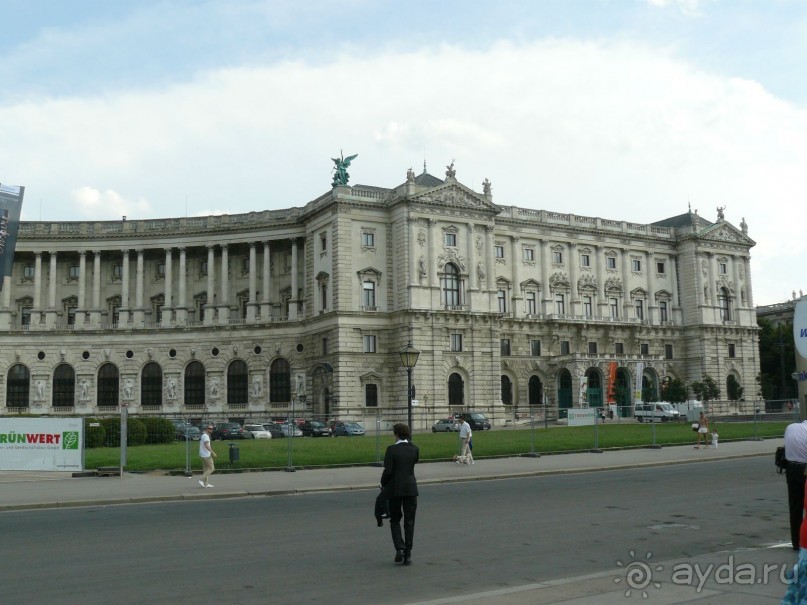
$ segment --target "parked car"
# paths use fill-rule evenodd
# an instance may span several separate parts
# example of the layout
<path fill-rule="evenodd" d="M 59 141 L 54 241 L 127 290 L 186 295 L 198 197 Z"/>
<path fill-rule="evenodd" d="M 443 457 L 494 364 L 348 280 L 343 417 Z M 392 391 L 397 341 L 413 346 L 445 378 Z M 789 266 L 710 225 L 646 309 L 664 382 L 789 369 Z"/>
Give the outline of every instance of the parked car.
<path fill-rule="evenodd" d="M 458 417 L 468 422 L 472 430 L 472 431 L 481 430 L 490 430 L 492 426 L 489 420 L 481 413 L 469 412 L 458 414 Z"/>
<path fill-rule="evenodd" d="M 273 422 L 268 422 L 263 424 L 266 431 L 268 431 L 273 439 L 284 437 L 278 424 Z"/>
<path fill-rule="evenodd" d="M 365 434 L 365 430 L 359 423 L 348 421 L 332 421 L 329 426 L 334 437 L 341 436 L 362 436 Z"/>
<path fill-rule="evenodd" d="M 244 437 L 254 439 L 271 439 L 272 435 L 270 431 L 265 428 L 263 424 L 245 424 L 243 428 L 244 432 Z"/>
<path fill-rule="evenodd" d="M 298 426 L 302 432 L 303 436 L 318 437 L 331 437 L 331 429 L 323 422 L 315 420 L 304 420 L 298 424 Z"/>
<path fill-rule="evenodd" d="M 301 429 L 296 424 L 290 424 L 287 422 L 282 423 L 278 423 L 277 425 L 280 431 L 282 437 L 286 437 L 290 436 L 295 437 L 302 437 L 303 433 Z"/>
<path fill-rule="evenodd" d="M 211 438 L 215 440 L 234 439 L 244 439 L 244 432 L 242 426 L 236 422 L 223 422 L 215 425 Z"/>
<path fill-rule="evenodd" d="M 636 404 L 634 408 L 634 418 L 640 422 L 646 421 L 658 421 L 665 422 L 675 420 L 679 417 L 678 411 L 673 408 L 669 403 L 661 402 L 647 403 Z"/>
<path fill-rule="evenodd" d="M 196 441 L 200 440 L 201 434 L 201 430 L 199 427 L 188 424 L 181 428 L 177 428 L 176 435 L 177 440 L 189 440 Z"/>
<path fill-rule="evenodd" d="M 432 432 L 450 432 L 459 430 L 458 424 L 454 418 L 446 418 L 437 421 L 432 427 Z"/>

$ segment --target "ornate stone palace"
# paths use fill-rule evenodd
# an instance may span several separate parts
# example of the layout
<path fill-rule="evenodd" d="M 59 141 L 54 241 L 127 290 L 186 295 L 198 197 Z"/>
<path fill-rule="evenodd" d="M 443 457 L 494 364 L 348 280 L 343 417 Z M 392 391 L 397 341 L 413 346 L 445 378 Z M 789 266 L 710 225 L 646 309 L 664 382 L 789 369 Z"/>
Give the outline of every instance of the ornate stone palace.
<path fill-rule="evenodd" d="M 405 182 L 393 189 L 336 182 L 328 192 L 302 207 L 234 215 L 147 220 L 21 224 L 12 275 L 5 278 L 0 299 L 0 413 L 113 414 L 126 405 L 130 412 L 237 418 L 288 413 L 362 419 L 406 417 L 407 380 L 398 352 L 410 342 L 422 352 L 413 373 L 420 427 L 455 410 L 474 409 L 500 417 L 533 406 L 602 405 L 609 376 L 614 375 L 618 404 L 630 406 L 639 373 L 645 400 L 658 397 L 661 382 L 668 376 L 690 382 L 711 374 L 723 392 L 731 374 L 748 393 L 755 393 L 759 359 L 749 260 L 750 240 L 744 220 L 740 229 L 726 221 L 720 208 L 713 224 L 692 211 L 650 225 L 494 204 L 487 179 L 481 194 L 458 182 L 452 162 L 444 180 L 409 170 Z"/>

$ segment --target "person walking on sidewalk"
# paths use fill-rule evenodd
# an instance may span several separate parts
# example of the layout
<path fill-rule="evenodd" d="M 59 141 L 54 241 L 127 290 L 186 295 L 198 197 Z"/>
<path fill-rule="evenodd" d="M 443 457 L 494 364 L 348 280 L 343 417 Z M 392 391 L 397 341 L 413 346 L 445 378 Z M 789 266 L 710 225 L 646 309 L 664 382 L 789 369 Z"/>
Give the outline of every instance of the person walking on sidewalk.
<path fill-rule="evenodd" d="M 708 431 L 709 433 L 708 419 L 702 410 L 698 420 L 697 439 L 697 443 L 695 447 L 698 450 L 700 445 L 702 438 L 703 440 L 704 448 L 708 450 Z"/>
<path fill-rule="evenodd" d="M 472 438 L 472 431 L 470 426 L 466 419 L 461 418 L 459 428 L 460 452 L 458 456 L 455 456 L 454 461 L 458 464 L 474 464 L 473 457 L 470 447 L 470 442 Z"/>
<path fill-rule="evenodd" d="M 784 438 L 785 456 L 788 462 L 785 472 L 787 485 L 792 549 L 798 550 L 800 543 L 800 530 L 802 523 L 804 504 L 805 482 L 805 469 L 807 469 L 807 420 L 799 423 L 791 423 L 785 428 Z"/>
<path fill-rule="evenodd" d="M 380 481 L 383 492 L 388 497 L 390 526 L 393 544 L 396 552 L 394 561 L 407 566 L 411 565 L 411 556 L 418 496 L 418 488 L 413 466 L 419 461 L 419 448 L 410 442 L 411 436 L 409 425 L 397 422 L 392 428 L 396 440 L 395 444 L 388 446 L 385 453 L 384 468 Z M 401 522 L 402 518 L 404 526 L 403 537 L 401 531 Z"/>
<path fill-rule="evenodd" d="M 213 425 L 207 425 L 200 438 L 199 454 L 202 464 L 202 478 L 198 482 L 202 488 L 210 488 L 215 487 L 209 483 L 209 478 L 213 473 L 215 469 L 213 459 L 216 455 L 211 446 L 211 436 L 213 429 Z"/>

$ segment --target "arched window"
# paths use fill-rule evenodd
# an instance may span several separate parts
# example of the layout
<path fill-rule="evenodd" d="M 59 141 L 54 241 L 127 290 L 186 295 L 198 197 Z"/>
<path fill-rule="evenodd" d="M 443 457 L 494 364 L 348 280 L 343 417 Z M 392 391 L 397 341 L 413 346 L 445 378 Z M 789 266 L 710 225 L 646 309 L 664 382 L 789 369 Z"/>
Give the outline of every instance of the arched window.
<path fill-rule="evenodd" d="M 162 406 L 162 368 L 155 362 L 149 362 L 143 368 L 141 374 L 141 405 L 146 406 Z"/>
<path fill-rule="evenodd" d="M 528 387 L 529 406 L 544 404 L 543 403 L 543 386 L 539 376 L 533 376 L 529 378 Z"/>
<path fill-rule="evenodd" d="M 186 366 L 184 380 L 184 403 L 186 406 L 191 405 L 203 405 L 205 401 L 205 369 L 202 363 L 198 361 L 192 361 Z"/>
<path fill-rule="evenodd" d="M 509 377 L 505 375 L 501 375 L 501 400 L 504 405 L 512 405 L 513 401 L 513 392 L 512 383 Z"/>
<path fill-rule="evenodd" d="M 285 359 L 280 358 L 272 362 L 270 369 L 270 403 L 291 403 L 291 388 L 290 367 L 288 363 Z"/>
<path fill-rule="evenodd" d="M 19 364 L 15 364 L 9 369 L 7 377 L 6 406 L 10 408 L 21 408 L 29 406 L 30 381 L 30 373 L 26 366 Z"/>
<path fill-rule="evenodd" d="M 456 373 L 452 373 L 449 377 L 448 382 L 448 388 L 449 406 L 464 406 L 464 382 L 460 374 Z"/>
<path fill-rule="evenodd" d="M 63 363 L 56 367 L 53 376 L 53 406 L 63 408 L 74 407 L 75 401 L 75 373 L 73 368 L 69 364 Z"/>
<path fill-rule="evenodd" d="M 97 405 L 115 407 L 119 406 L 119 370 L 113 363 L 105 363 L 99 368 L 97 382 L 98 386 L 97 399 Z"/>
<path fill-rule="evenodd" d="M 458 306 L 462 304 L 460 286 L 460 275 L 459 270 L 455 264 L 451 263 L 447 263 L 444 268 L 444 273 L 441 279 L 442 283 L 441 292 L 442 303 L 447 306 Z"/>
<path fill-rule="evenodd" d="M 718 292 L 718 304 L 720 311 L 720 317 L 722 321 L 729 321 L 731 318 L 729 303 L 729 298 L 728 291 L 724 288 L 720 288 Z"/>
<path fill-rule="evenodd" d="M 228 365 L 227 376 L 227 402 L 229 405 L 236 404 L 244 404 L 248 403 L 248 371 L 246 363 L 241 360 L 235 360 Z"/>

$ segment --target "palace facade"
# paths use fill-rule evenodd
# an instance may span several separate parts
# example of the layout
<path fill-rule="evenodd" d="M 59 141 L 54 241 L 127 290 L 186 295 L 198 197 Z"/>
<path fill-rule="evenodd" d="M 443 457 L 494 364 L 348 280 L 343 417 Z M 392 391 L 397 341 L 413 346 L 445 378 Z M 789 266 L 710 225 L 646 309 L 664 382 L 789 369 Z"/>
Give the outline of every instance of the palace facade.
<path fill-rule="evenodd" d="M 407 377 L 398 352 L 409 343 L 421 351 L 412 379 L 423 425 L 450 412 L 473 409 L 500 416 L 537 407 L 601 406 L 610 374 L 615 377 L 618 404 L 631 405 L 639 376 L 644 400 L 655 399 L 666 376 L 690 382 L 711 374 L 724 391 L 729 375 L 754 394 L 759 363 L 749 257 L 754 241 L 722 217 L 712 223 L 692 212 L 647 224 L 494 204 L 488 181 L 480 194 L 458 181 L 452 164 L 444 179 L 408 171 L 405 183 L 393 188 L 339 185 L 302 207 L 234 215 L 164 219 L 20 224 L 13 274 L 5 278 L 0 299 L 0 413 L 115 414 L 125 405 L 130 413 L 241 418 L 250 415 L 300 414 L 359 419 L 406 418 Z"/>

